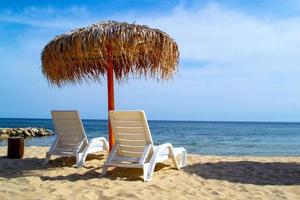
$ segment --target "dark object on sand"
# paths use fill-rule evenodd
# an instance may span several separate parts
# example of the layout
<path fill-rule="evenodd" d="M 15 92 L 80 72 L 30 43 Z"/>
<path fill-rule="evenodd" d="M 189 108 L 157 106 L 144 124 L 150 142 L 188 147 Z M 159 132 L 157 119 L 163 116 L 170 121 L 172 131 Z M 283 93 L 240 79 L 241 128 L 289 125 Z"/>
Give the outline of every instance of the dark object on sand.
<path fill-rule="evenodd" d="M 8 140 L 7 157 L 8 158 L 15 159 L 19 159 L 23 158 L 24 152 L 24 138 L 22 137 L 9 137 Z"/>

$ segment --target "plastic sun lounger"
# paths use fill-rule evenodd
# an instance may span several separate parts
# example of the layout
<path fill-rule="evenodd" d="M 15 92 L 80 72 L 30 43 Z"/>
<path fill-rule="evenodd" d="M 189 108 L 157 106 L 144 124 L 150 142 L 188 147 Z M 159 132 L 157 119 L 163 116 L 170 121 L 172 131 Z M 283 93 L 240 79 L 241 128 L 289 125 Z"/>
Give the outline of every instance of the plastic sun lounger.
<path fill-rule="evenodd" d="M 143 177 L 144 181 L 150 181 L 152 177 L 156 163 L 164 161 L 171 158 L 176 169 L 178 169 L 187 165 L 187 153 L 186 149 L 182 147 L 178 148 L 173 148 L 172 144 L 166 143 L 158 146 L 154 146 L 146 117 L 144 111 L 110 111 L 109 116 L 111 125 L 115 139 L 115 143 L 103 167 L 102 176 L 104 176 L 110 166 L 116 167 L 133 168 L 143 168 Z M 180 158 L 178 163 L 178 157 Z"/>
<path fill-rule="evenodd" d="M 92 139 L 89 142 L 85 133 L 84 128 L 80 119 L 78 111 L 51 111 L 52 118 L 54 125 L 55 131 L 57 135 L 56 139 L 49 150 L 46 154 L 44 165 L 48 163 L 52 155 L 67 156 L 76 156 L 76 166 L 80 167 L 84 165 L 87 155 L 93 153 L 100 151 L 104 151 L 108 152 L 109 150 L 108 143 L 104 137 L 100 137 Z"/>

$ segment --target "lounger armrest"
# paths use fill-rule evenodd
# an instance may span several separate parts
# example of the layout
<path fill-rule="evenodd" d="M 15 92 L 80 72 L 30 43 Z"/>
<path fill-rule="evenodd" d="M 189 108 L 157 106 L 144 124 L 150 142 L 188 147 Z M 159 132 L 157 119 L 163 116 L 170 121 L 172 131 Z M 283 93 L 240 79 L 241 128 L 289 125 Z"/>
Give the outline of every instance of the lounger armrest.
<path fill-rule="evenodd" d="M 162 145 L 155 146 L 154 152 L 151 159 L 150 158 L 149 166 L 147 174 L 147 180 L 150 180 L 155 167 L 155 165 L 159 160 L 159 158 L 162 152 L 166 149 L 170 150 L 169 151 L 169 156 L 172 158 L 175 168 L 179 169 L 179 166 L 177 160 L 176 160 L 172 144 L 170 143 L 166 143 L 164 144 L 160 144 Z"/>
<path fill-rule="evenodd" d="M 90 140 L 89 139 L 89 143 L 93 143 L 101 141 L 104 141 L 102 142 L 106 141 L 106 138 L 102 137 L 96 137 L 98 138 L 94 138 Z"/>
<path fill-rule="evenodd" d="M 94 138 L 90 140 L 89 141 L 89 146 L 93 146 L 99 144 L 101 141 L 103 144 L 103 146 L 106 151 L 110 150 L 109 149 L 108 143 L 105 137 L 96 137 L 98 138 Z"/>
<path fill-rule="evenodd" d="M 164 153 L 164 150 L 168 149 L 170 155 L 172 156 L 176 155 L 174 154 L 174 150 L 173 147 L 171 143 L 165 143 L 157 146 L 155 146 L 154 151 L 154 153 L 155 157 L 159 156 L 163 151 Z"/>
<path fill-rule="evenodd" d="M 170 143 L 166 143 L 162 144 L 155 147 L 161 149 L 168 148 L 173 148 L 172 144 Z"/>

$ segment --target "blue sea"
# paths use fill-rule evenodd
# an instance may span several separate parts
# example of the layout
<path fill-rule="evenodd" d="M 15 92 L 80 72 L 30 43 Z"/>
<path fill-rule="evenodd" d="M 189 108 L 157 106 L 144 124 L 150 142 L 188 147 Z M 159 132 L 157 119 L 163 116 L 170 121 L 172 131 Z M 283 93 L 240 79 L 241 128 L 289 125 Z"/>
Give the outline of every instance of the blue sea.
<path fill-rule="evenodd" d="M 149 121 L 149 125 L 151 130 L 153 139 L 155 144 L 159 144 L 167 142 L 171 142 L 175 146 L 182 146 L 186 148 L 189 153 L 194 153 L 212 155 L 231 155 L 268 156 L 300 156 L 300 123 L 286 123 L 264 122 L 208 122 L 186 121 Z M 0 119 L 0 127 L 41 127 L 53 130 L 52 119 Z M 103 136 L 107 137 L 107 120 L 83 120 L 85 130 L 89 138 Z M 48 137 L 29 138 L 25 140 L 26 146 L 50 146 L 55 138 L 55 136 L 46 136 Z M 0 145 L 6 145 L 6 140 L 0 140 Z"/>

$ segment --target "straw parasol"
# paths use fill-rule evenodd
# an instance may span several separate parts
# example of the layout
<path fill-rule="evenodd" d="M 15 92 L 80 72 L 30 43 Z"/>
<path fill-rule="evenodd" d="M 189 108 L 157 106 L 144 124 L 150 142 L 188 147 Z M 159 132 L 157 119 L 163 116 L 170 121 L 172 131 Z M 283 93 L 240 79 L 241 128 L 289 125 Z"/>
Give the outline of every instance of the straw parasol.
<path fill-rule="evenodd" d="M 42 71 L 49 83 L 60 87 L 64 85 L 80 82 L 84 80 L 92 80 L 101 81 L 102 78 L 107 78 L 108 92 L 108 110 L 114 110 L 114 78 L 121 83 L 131 75 L 146 76 L 154 77 L 160 80 L 167 80 L 171 78 L 173 74 L 177 72 L 177 68 L 179 60 L 179 51 L 176 42 L 164 32 L 157 29 L 153 29 L 143 25 L 115 22 L 117 21 L 109 21 L 105 22 L 97 23 L 87 27 L 76 29 L 56 37 L 47 44 L 44 48 L 41 55 L 42 65 Z M 114 142 L 109 122 L 108 122 L 110 148 Z"/>

